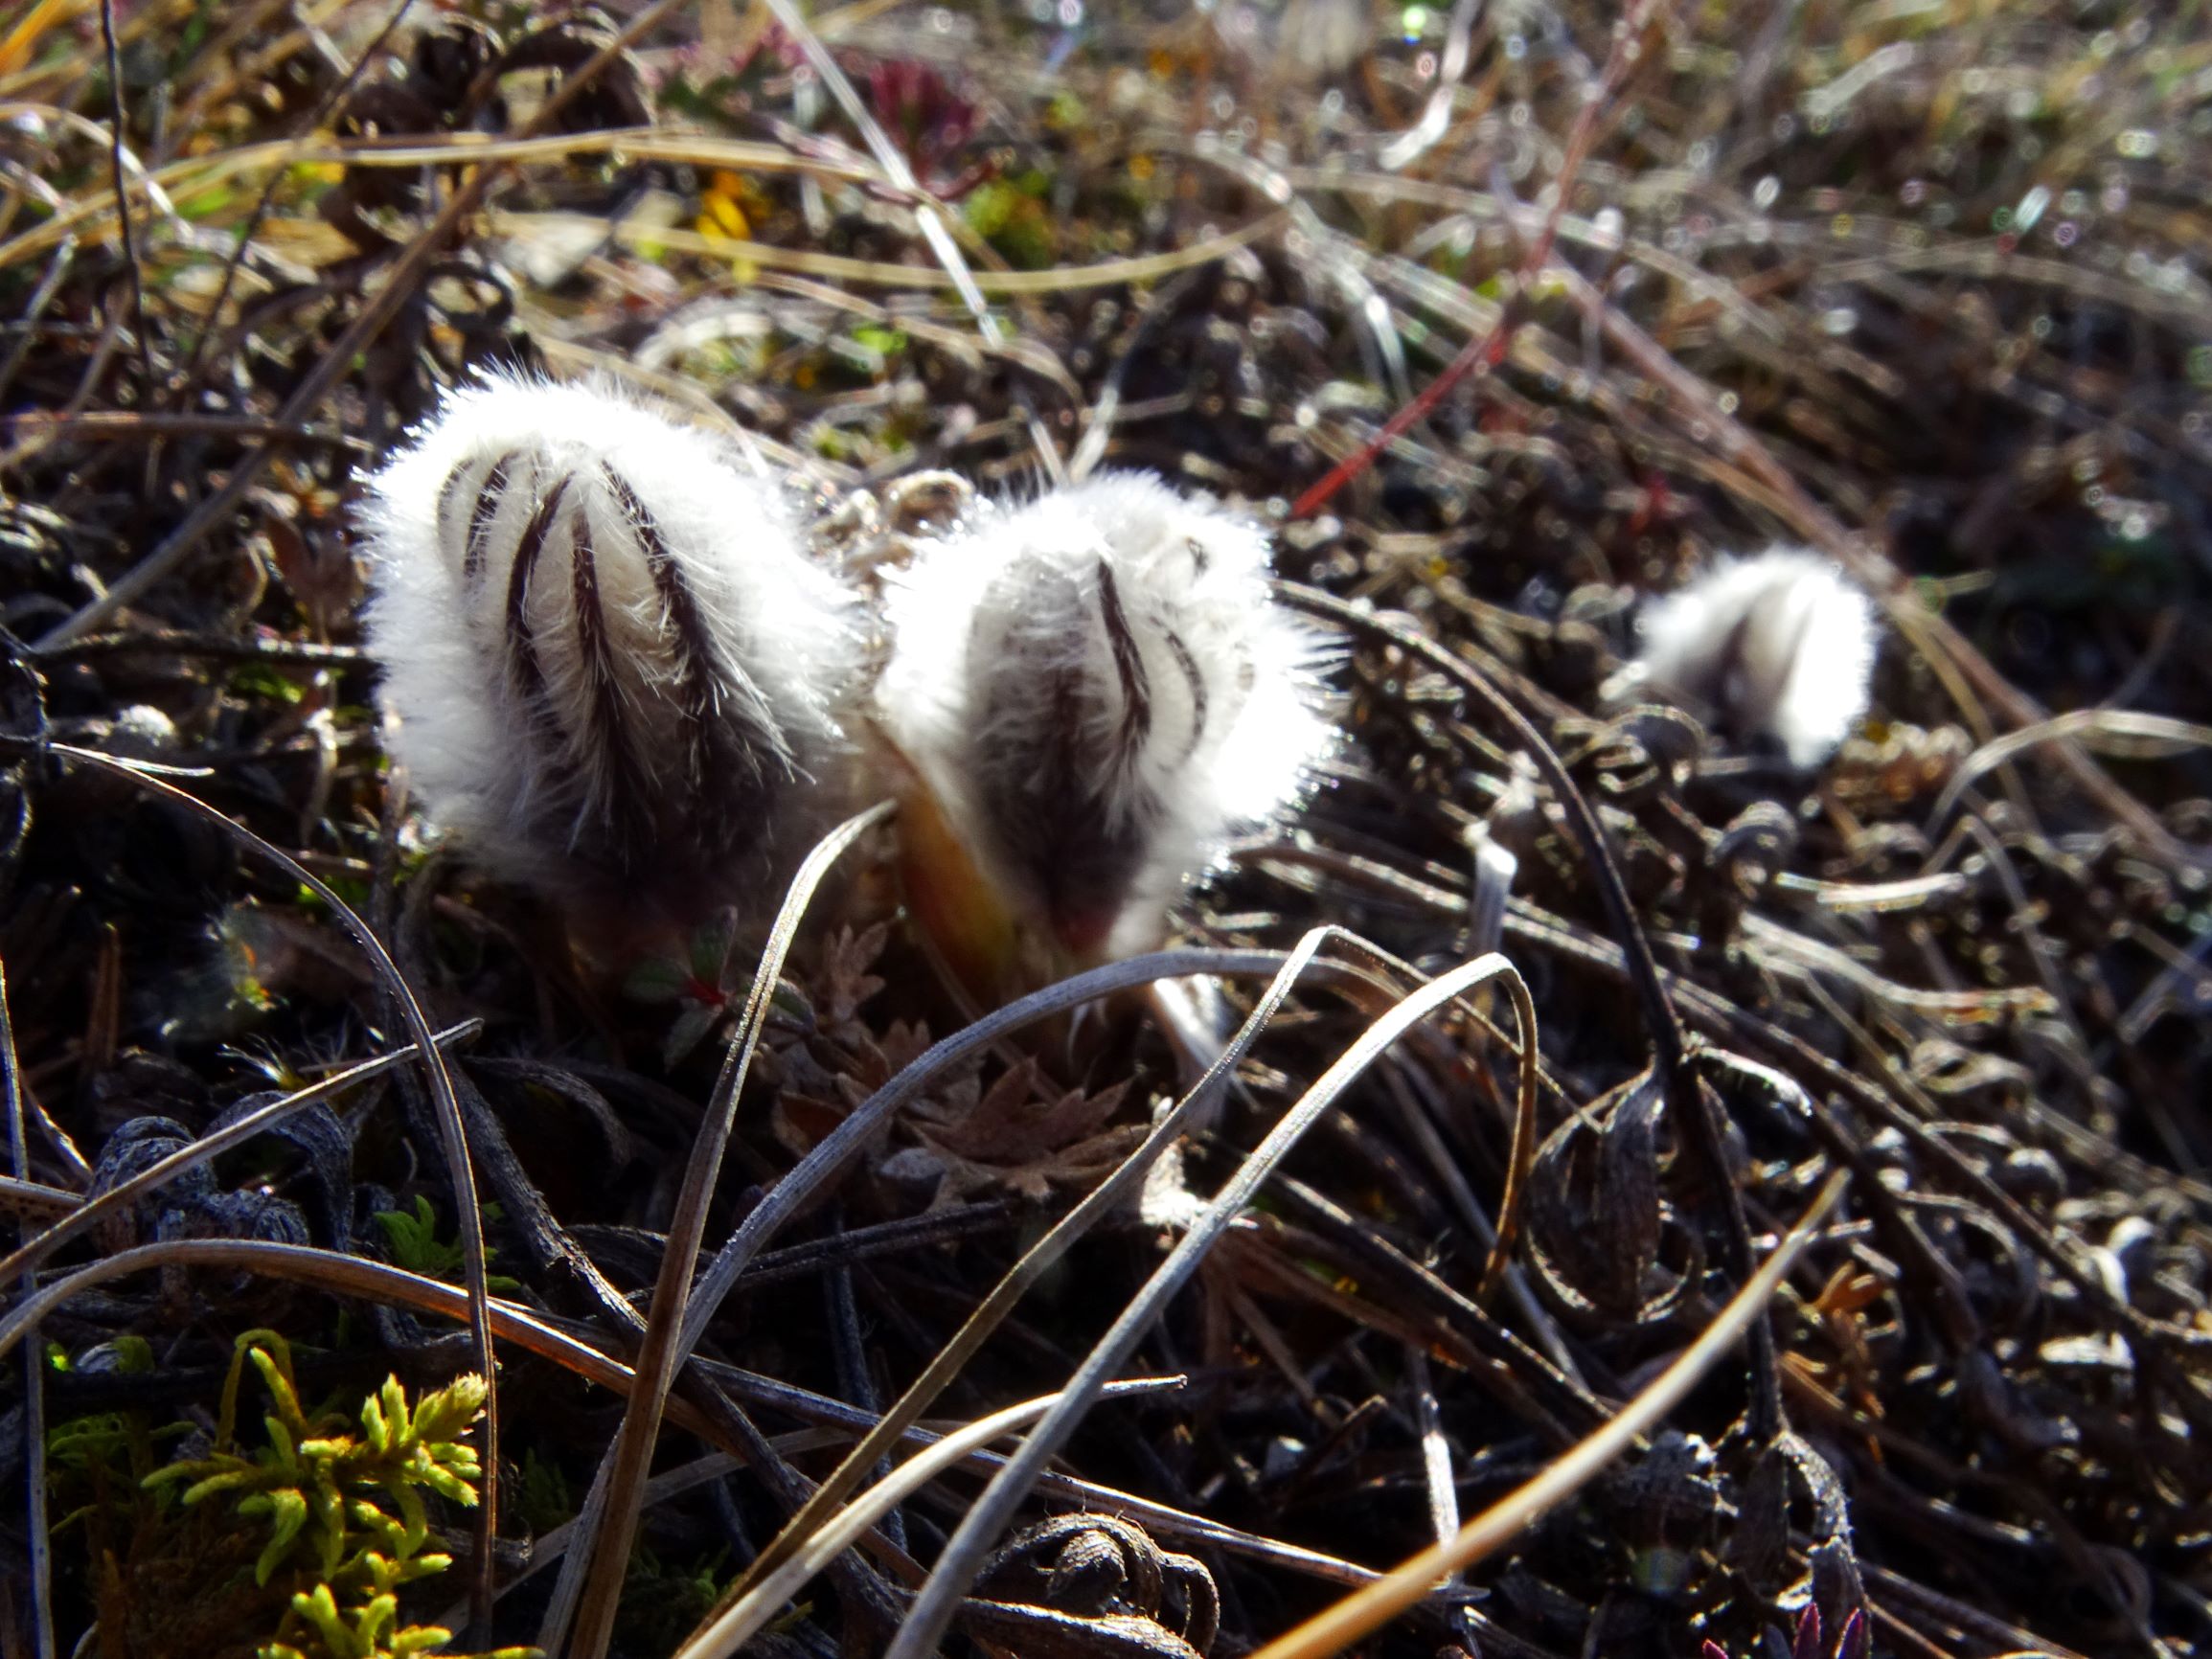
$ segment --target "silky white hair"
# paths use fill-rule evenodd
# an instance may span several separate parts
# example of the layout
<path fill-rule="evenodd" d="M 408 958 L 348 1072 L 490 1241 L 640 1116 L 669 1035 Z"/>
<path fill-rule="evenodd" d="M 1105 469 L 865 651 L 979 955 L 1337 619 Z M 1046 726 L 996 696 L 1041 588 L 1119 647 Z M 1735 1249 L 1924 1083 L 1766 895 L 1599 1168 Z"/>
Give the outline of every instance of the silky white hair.
<path fill-rule="evenodd" d="M 1805 550 L 1776 549 L 1747 559 L 1722 559 L 1687 586 L 1651 604 L 1642 618 L 1639 667 L 1653 687 L 1716 713 L 1742 734 L 1765 734 L 1779 741 L 1792 765 L 1812 769 L 1828 757 L 1865 715 L 1877 645 L 1876 620 L 1871 601 L 1832 563 Z"/>
<path fill-rule="evenodd" d="M 877 691 L 877 720 L 928 786 L 976 863 L 1017 911 L 1041 921 L 1076 955 L 1144 949 L 1187 882 L 1220 857 L 1231 833 L 1272 819 L 1295 799 L 1330 739 L 1315 671 L 1327 656 L 1317 634 L 1267 594 L 1268 542 L 1258 526 L 1223 509 L 1184 499 L 1150 474 L 1104 474 L 1014 509 L 981 507 L 950 535 L 924 544 L 886 595 L 892 650 Z"/>
<path fill-rule="evenodd" d="M 494 870 L 556 892 L 677 910 L 716 901 L 761 875 L 779 816 L 798 786 L 835 758 L 841 740 L 834 711 L 858 663 L 854 601 L 836 581 L 807 560 L 791 509 L 774 485 L 745 473 L 716 438 L 665 418 L 605 384 L 563 384 L 497 373 L 448 394 L 436 417 L 372 480 L 359 516 L 373 570 L 368 640 L 383 667 L 382 702 L 396 721 L 390 743 L 430 813 Z"/>

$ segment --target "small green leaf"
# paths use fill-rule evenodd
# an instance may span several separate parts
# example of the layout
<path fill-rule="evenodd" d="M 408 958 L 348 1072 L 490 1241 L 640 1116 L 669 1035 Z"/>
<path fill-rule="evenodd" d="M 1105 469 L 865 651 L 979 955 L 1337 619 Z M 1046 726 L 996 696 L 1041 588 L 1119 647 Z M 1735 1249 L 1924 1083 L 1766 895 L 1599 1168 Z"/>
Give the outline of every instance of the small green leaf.
<path fill-rule="evenodd" d="M 281 1466 L 296 1466 L 301 1460 L 287 1424 L 278 1416 L 271 1414 L 263 1417 L 264 1427 Z"/>
<path fill-rule="evenodd" d="M 693 974 L 682 963 L 669 958 L 652 958 L 639 964 L 625 977 L 622 993 L 627 1000 L 651 1005 L 667 1004 L 676 1001 L 692 982 Z"/>
<path fill-rule="evenodd" d="M 290 1602 L 293 1612 L 313 1625 L 333 1654 L 347 1653 L 351 1648 L 351 1636 L 341 1620 L 334 1597 L 327 1584 L 317 1584 L 311 1592 L 295 1594 Z"/>
<path fill-rule="evenodd" d="M 420 1478 L 422 1483 L 451 1501 L 466 1507 L 474 1507 L 478 1501 L 478 1494 L 474 1487 L 457 1478 L 444 1469 L 433 1466 L 421 1472 Z"/>
<path fill-rule="evenodd" d="M 416 1439 L 435 1443 L 452 1442 L 481 1412 L 488 1393 L 483 1376 L 468 1373 L 423 1398 L 415 1411 L 413 1432 Z"/>
<path fill-rule="evenodd" d="M 184 1493 L 181 1502 L 188 1507 L 216 1492 L 234 1489 L 254 1479 L 257 1471 L 240 1470 L 218 1474 L 198 1482 Z M 171 1470 L 162 1470 L 148 1477 L 146 1484 L 150 1486 Z M 174 1472 L 191 1473 L 190 1467 L 184 1467 Z"/>
<path fill-rule="evenodd" d="M 272 1513 L 272 1538 L 256 1562 L 256 1584 L 264 1586 L 283 1560 L 308 1519 L 308 1508 L 305 1495 L 297 1489 L 286 1488 L 264 1494 Z"/>
<path fill-rule="evenodd" d="M 363 1659 L 368 1659 L 375 1654 L 381 1636 L 397 1620 L 397 1598 L 387 1593 L 376 1597 L 361 1611 L 356 1620 L 356 1634 Z"/>
<path fill-rule="evenodd" d="M 392 1441 L 396 1443 L 405 1442 L 415 1434 L 404 1392 L 395 1375 L 388 1375 L 379 1394 L 382 1414 L 389 1426 Z"/>
<path fill-rule="evenodd" d="M 695 1002 L 687 1005 L 673 1023 L 664 1043 L 662 1059 L 664 1066 L 673 1069 L 696 1049 L 707 1037 L 725 1012 L 722 1008 Z"/>
<path fill-rule="evenodd" d="M 729 955 L 731 942 L 736 931 L 734 913 L 723 910 L 694 930 L 689 939 L 689 950 L 692 973 L 700 982 L 713 986 L 719 978 Z"/>
<path fill-rule="evenodd" d="M 371 1396 L 364 1402 L 361 1413 L 361 1420 L 367 1434 L 367 1443 L 372 1450 L 380 1454 L 389 1450 L 392 1441 L 390 1425 L 376 1396 Z"/>
<path fill-rule="evenodd" d="M 288 1351 L 280 1355 L 258 1342 L 248 1350 L 249 1357 L 262 1375 L 279 1413 L 287 1426 L 305 1429 L 305 1418 L 291 1380 Z"/>

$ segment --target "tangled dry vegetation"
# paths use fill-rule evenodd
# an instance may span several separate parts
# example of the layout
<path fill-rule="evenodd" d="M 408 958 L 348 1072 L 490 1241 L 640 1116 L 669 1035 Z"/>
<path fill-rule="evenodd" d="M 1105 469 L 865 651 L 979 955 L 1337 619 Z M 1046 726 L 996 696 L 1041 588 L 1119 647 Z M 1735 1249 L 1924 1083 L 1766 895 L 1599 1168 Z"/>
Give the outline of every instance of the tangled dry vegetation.
<path fill-rule="evenodd" d="M 758 1652 L 798 1656 L 919 1648 L 1088 1658 L 1248 1652 L 1509 1496 L 1594 1434 L 1690 1346 L 1809 1215 L 1764 1319 L 1571 1500 L 1493 1526 L 1482 1557 L 1391 1615 L 1368 1651 L 1502 1657 L 2185 1654 L 2212 1641 L 2212 1134 L 2205 1124 L 2212 535 L 2212 51 L 2199 8 L 2064 0 L 1586 5 L 842 6 L 794 33 L 763 5 L 574 13 L 368 0 L 34 0 L 0 29 L 0 598 L 8 636 L 0 890 L 11 1228 L 0 1424 L 1 1652 L 164 1656 L 498 1647 L 665 1655 L 742 1579 Z M 901 927 L 871 826 L 823 884 L 780 974 L 712 926 L 614 974 L 577 963 L 543 906 L 424 845 L 382 762 L 344 512 L 363 469 L 474 363 L 608 372 L 751 440 L 819 490 L 826 544 L 877 560 L 939 508 L 931 468 L 1013 491 L 1053 465 L 1144 466 L 1281 518 L 1279 569 L 1341 627 L 1343 747 L 1309 807 L 1186 906 L 1177 947 L 976 1026 Z M 1874 718 L 1813 782 L 1669 711 L 1601 706 L 1639 593 L 1669 589 L 1711 554 L 1780 539 L 1842 558 L 1886 608 Z M 1270 1016 L 1150 1190 L 1048 1236 L 1253 1009 Z M 1061 1392 L 1086 1361 L 1118 1386 L 976 1508 L 1021 1421 L 991 1414 Z M 981 1421 L 841 1535 L 828 1517 L 881 1458 Z M 787 1521 L 880 1420 L 804 1522 L 819 1579 L 774 1578 Z M 1337 927 L 1279 1007 L 1260 999 L 1292 945 Z M 1316 486 L 1404 409 L 1396 443 L 1321 500 Z M 488 1339 L 501 1359 L 487 1419 L 460 1437 Z"/>

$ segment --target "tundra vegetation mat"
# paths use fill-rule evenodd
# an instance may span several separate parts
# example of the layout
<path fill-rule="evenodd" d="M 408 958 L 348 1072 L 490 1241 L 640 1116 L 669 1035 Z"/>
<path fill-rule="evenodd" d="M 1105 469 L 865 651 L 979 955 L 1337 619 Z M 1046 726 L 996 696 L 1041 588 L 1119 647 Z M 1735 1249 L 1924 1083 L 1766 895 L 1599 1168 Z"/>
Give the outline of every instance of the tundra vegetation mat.
<path fill-rule="evenodd" d="M 1593 1434 L 1700 1334 L 1841 1174 L 1759 1323 L 1647 1435 L 1365 1637 L 1365 1652 L 1513 1659 L 2175 1654 L 2212 1646 L 2212 1125 L 2207 1125 L 2212 739 L 2212 37 L 2202 7 L 2041 0 L 1212 5 L 654 6 L 602 14 L 420 0 L 29 0 L 0 17 L 0 929 L 7 1141 L 0 1652 L 143 1657 L 490 1650 L 675 1652 L 1015 1265 L 1143 1140 L 1311 928 L 1337 927 L 1168 1160 L 1039 1272 L 890 1451 L 1061 1391 L 1181 1237 L 1210 1245 L 1110 1375 L 1184 1379 L 1099 1399 L 976 1553 L 946 1546 L 1014 1439 L 949 1452 L 749 1615 L 750 1652 L 829 1656 L 917 1647 L 1071 1659 L 1249 1652 L 1480 1513 Z M 812 494 L 820 557 L 885 569 L 969 487 L 1017 496 L 1061 466 L 1148 469 L 1273 521 L 1281 577 L 1335 602 L 1337 748 L 1311 797 L 1176 910 L 1177 950 L 920 1061 L 974 1021 L 904 925 L 878 823 L 830 868 L 776 981 L 757 966 L 772 909 L 586 955 L 551 907 L 426 837 L 384 762 L 348 514 L 367 471 L 475 367 L 605 375 L 746 442 Z M 1604 693 L 1635 648 L 1634 607 L 1725 553 L 1810 545 L 1881 598 L 1873 715 L 1810 775 L 1719 723 Z M 1419 984 L 1495 948 L 1510 963 L 1378 1050 L 1349 1084 L 1308 1092 Z M 1186 1232 L 1299 1101 L 1312 1122 L 1229 1227 Z M 742 1270 L 699 1278 L 663 1269 L 671 1235 Z M 758 1053 L 723 1070 L 747 1006 Z"/>

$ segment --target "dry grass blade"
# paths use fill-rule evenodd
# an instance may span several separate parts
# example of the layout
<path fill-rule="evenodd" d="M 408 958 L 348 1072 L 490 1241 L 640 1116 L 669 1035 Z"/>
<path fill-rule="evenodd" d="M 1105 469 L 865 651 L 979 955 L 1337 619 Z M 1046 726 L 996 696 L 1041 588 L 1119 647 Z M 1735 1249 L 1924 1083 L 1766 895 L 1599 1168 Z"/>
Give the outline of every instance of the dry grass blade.
<path fill-rule="evenodd" d="M 1847 1170 L 1833 1174 L 1795 1226 L 1758 1273 L 1734 1295 L 1703 1333 L 1614 1418 L 1544 1471 L 1468 1523 L 1453 1539 L 1424 1551 L 1380 1579 L 1260 1649 L 1253 1659 L 1329 1659 L 1425 1597 L 1441 1578 L 1460 1572 L 1506 1543 L 1583 1488 L 1673 1409 L 1708 1370 L 1763 1316 L 1767 1304 L 1850 1182 Z"/>
<path fill-rule="evenodd" d="M 1400 171 L 1412 165 L 1441 139 L 1448 126 L 1456 92 L 1469 65 L 1474 30 L 1484 9 L 1484 0 L 1456 0 L 1448 26 L 1446 45 L 1434 86 L 1417 123 L 1383 146 L 1377 158 L 1380 166 L 1387 171 Z M 1568 193 L 1561 192 L 1562 207 Z"/>
<path fill-rule="evenodd" d="M 530 137 L 456 133 L 416 144 L 306 142 L 283 139 L 239 147 L 204 157 L 182 158 L 141 175 L 134 195 L 166 197 L 167 189 L 182 193 L 210 189 L 242 175 L 297 166 L 411 170 L 431 166 L 512 165 L 599 157 L 614 152 L 673 163 L 773 172 L 802 172 L 835 181 L 873 181 L 874 170 L 830 158 L 799 155 L 776 145 L 634 127 Z M 104 229 L 114 217 L 112 198 L 57 199 L 50 217 L 0 243 L 0 268 Z M 0 102 L 0 117 L 32 112 L 31 106 Z"/>
<path fill-rule="evenodd" d="M 1416 1427 L 1421 1439 L 1423 1471 L 1427 1489 L 1431 1520 L 1440 1542 L 1448 1540 L 1460 1528 L 1458 1498 L 1453 1476 L 1451 1448 L 1442 1421 L 1426 1352 L 1416 1344 L 1407 1344 L 1404 1350 L 1409 1379 L 1415 1392 Z"/>
<path fill-rule="evenodd" d="M 928 246 L 945 269 L 986 341 L 995 348 L 1005 344 L 1005 331 L 987 304 L 932 195 L 920 184 L 905 157 L 863 103 L 845 74 L 791 0 L 765 0 L 780 26 L 798 46 L 894 184 L 912 197 L 916 218 Z M 1023 399 L 1023 413 L 1036 456 L 1047 479 L 1055 486 L 1066 483 L 1066 465 L 1045 423 Z"/>
<path fill-rule="evenodd" d="M 382 1301 L 464 1324 L 470 1318 L 470 1300 L 465 1288 L 385 1263 L 311 1246 L 262 1240 L 191 1238 L 137 1246 L 106 1256 L 48 1284 L 15 1306 L 0 1321 L 0 1357 L 24 1341 L 39 1321 L 82 1293 L 136 1273 L 170 1267 L 227 1268 L 309 1285 L 334 1294 Z M 564 1366 L 596 1384 L 626 1394 L 630 1390 L 631 1368 L 543 1322 L 533 1310 L 494 1298 L 489 1314 L 495 1335 Z M 703 1416 L 683 1407 L 684 1427 L 712 1437 L 713 1429 Z"/>
<path fill-rule="evenodd" d="M 78 1194 L 66 1189 L 8 1177 L 0 1177 L 0 1207 L 26 1217 L 55 1219 L 74 1212 L 82 1201 Z"/>
<path fill-rule="evenodd" d="M 480 206 L 505 170 L 496 164 L 478 169 L 455 191 L 432 221 L 419 232 L 380 285 L 286 399 L 276 419 L 287 424 L 307 420 L 353 364 L 357 353 L 377 336 L 430 268 L 467 216 Z M 109 620 L 179 567 L 204 535 L 234 512 L 279 451 L 277 444 L 264 443 L 244 456 L 220 488 L 208 496 L 161 543 L 96 598 L 36 642 L 37 650 L 48 650 L 85 635 Z M 562 80 L 534 117 L 525 137 L 550 124 L 629 42 L 639 37 L 673 7 L 675 0 L 656 0 L 632 17 L 618 37 Z M 493 1414 L 487 1408 L 488 1438 Z"/>
<path fill-rule="evenodd" d="M 934 1650 L 973 1578 L 1040 1471 L 1097 1398 L 1097 1392 L 1287 1154 L 1351 1084 L 1402 1034 L 1437 1010 L 1480 985 L 1502 978 L 1514 1006 L 1521 1042 L 1521 1070 L 1534 1071 L 1538 1040 L 1534 1004 L 1518 972 L 1505 957 L 1494 953 L 1466 964 L 1415 990 L 1372 1025 L 1289 1108 L 1233 1174 L 1089 1354 L 1064 1389 L 1062 1399 L 1028 1436 L 952 1534 L 889 1650 L 886 1659 L 922 1659 Z"/>
<path fill-rule="evenodd" d="M 983 271 L 969 279 L 979 288 L 1007 296 L 1067 294 L 1169 279 L 1179 273 L 1213 264 L 1242 249 L 1265 242 L 1283 229 L 1288 216 L 1279 211 L 1261 214 L 1232 229 L 1195 240 L 1190 246 L 1141 258 L 1107 258 L 1038 271 Z M 653 247 L 749 260 L 768 270 L 796 272 L 857 285 L 926 290 L 956 285 L 943 270 L 748 241 L 711 238 L 687 229 L 646 222 L 616 221 L 610 233 L 627 246 Z M 1015 359 L 1021 351 L 1020 343 L 1000 336 L 985 343 L 992 352 Z M 526 216 L 500 216 L 499 224 L 525 229 L 534 221 Z"/>
<path fill-rule="evenodd" d="M 57 1648 L 52 1614 L 52 1542 L 48 1526 L 44 1375 L 45 1359 L 35 1339 L 25 1348 L 24 1475 L 34 1646 L 37 1659 L 55 1659 Z M 8 996 L 4 965 L 0 966 L 0 1089 L 4 1089 L 11 1169 L 18 1182 L 28 1177 L 30 1167 L 19 1063 Z M 21 1293 L 26 1300 L 35 1293 L 35 1278 L 27 1265 L 21 1272 Z M 14 1276 L 0 1270 L 0 1284 Z"/>
<path fill-rule="evenodd" d="M 191 1239 L 137 1246 L 104 1258 L 47 1285 L 0 1317 L 0 1358 L 23 1342 L 39 1322 L 79 1295 L 134 1274 L 171 1267 L 230 1269 L 313 1287 L 331 1294 L 375 1300 L 464 1324 L 470 1313 L 465 1289 L 394 1265 L 310 1246 L 262 1240 Z M 495 1335 L 627 1398 L 635 1387 L 630 1366 L 543 1319 L 534 1310 L 494 1297 L 490 1311 Z M 745 1385 L 779 1406 L 848 1422 L 856 1414 L 833 1401 L 724 1367 L 714 1368 L 718 1380 Z M 678 1396 L 667 1403 L 669 1420 L 730 1453 L 743 1451 L 721 1433 L 718 1420 Z M 1309 1570 L 1340 1582 L 1360 1571 L 1310 1552 L 1291 1552 Z M 1188 1526 L 1195 1518 L 1165 1511 L 1170 1521 Z M 1240 1536 L 1231 1529 L 1217 1529 L 1232 1543 Z M 1135 1512 L 1150 1512 L 1141 1500 L 1130 1500 Z M 1096 1495 L 1099 1489 L 1075 1483 L 1078 1491 Z"/>
<path fill-rule="evenodd" d="M 694 1288 L 682 1352 L 688 1354 L 746 1264 L 902 1107 L 951 1068 L 988 1049 L 1020 1028 L 1128 988 L 1169 977 L 1265 977 L 1279 973 L 1286 956 L 1281 952 L 1182 949 L 1151 953 L 1102 966 L 1036 991 L 940 1040 L 853 1111 L 749 1212 Z"/>
<path fill-rule="evenodd" d="M 727 1659 L 742 1649 L 791 1595 L 914 1492 L 970 1454 L 1038 1419 L 1063 1398 L 1056 1393 L 1002 1409 L 950 1434 L 907 1461 L 807 1534 L 796 1550 L 688 1642 L 681 1651 L 686 1659 Z M 1181 1377 L 1121 1383 L 1117 1391 L 1127 1394 L 1181 1386 Z"/>
<path fill-rule="evenodd" d="M 88 766 L 126 781 L 203 819 L 314 893 L 360 947 L 401 1017 L 424 1067 L 456 1210 L 469 1306 L 469 1324 L 478 1365 L 486 1380 L 483 1466 L 497 1471 L 497 1380 L 487 1288 L 483 1227 L 467 1139 L 455 1092 L 439 1045 L 414 991 L 373 928 L 326 882 L 292 856 L 208 804 L 153 774 L 159 769 L 73 746 L 54 744 L 45 751 L 70 763 Z M 476 1605 L 480 1619 L 489 1612 L 493 1566 L 492 1540 L 496 1537 L 498 1485 L 495 1473 L 486 1480 L 477 1518 Z"/>
<path fill-rule="evenodd" d="M 101 0 L 100 13 L 108 89 L 110 128 L 109 141 L 110 173 L 117 210 L 119 237 L 128 282 L 135 350 L 141 370 L 141 404 L 150 403 L 156 389 L 151 338 L 148 324 L 144 273 L 126 203 L 124 148 L 125 113 L 123 100 L 123 80 L 115 22 L 114 0 Z"/>
<path fill-rule="evenodd" d="M 812 1539 L 833 1511 L 933 1402 L 1032 1286 L 1069 1248 L 1137 1188 L 1158 1158 L 1225 1083 L 1324 944 L 1350 936 L 1340 929 L 1323 926 L 1307 934 L 1285 961 L 1251 1013 L 1201 1077 L 1170 1112 L 1154 1124 L 1144 1141 L 1015 1263 L 880 1420 L 847 1456 L 722 1598 L 724 1605 L 744 1595 Z M 710 1641 L 710 1628 L 722 1628 L 719 1607 L 687 1644 L 687 1649 Z"/>
<path fill-rule="evenodd" d="M 331 1075 L 259 1108 L 164 1157 L 72 1211 L 65 1218 L 32 1238 L 0 1263 L 0 1278 L 34 1271 L 59 1248 L 186 1171 L 254 1137 L 307 1106 L 381 1074 L 416 1057 L 418 1050 L 411 1044 Z M 445 1049 L 477 1034 L 483 1022 L 470 1019 L 436 1034 L 436 1044 Z"/>
<path fill-rule="evenodd" d="M 1544 268 L 1599 120 L 1643 56 L 1657 0 L 1638 0 L 1614 29 L 1614 40 L 1598 87 L 1585 89 L 1584 106 L 1567 139 L 1557 178 L 1552 182 L 1553 201 L 1522 259 L 1516 296 Z M 1487 334 L 1470 342 L 1422 394 L 1397 411 L 1368 441 L 1297 498 L 1290 511 L 1302 519 L 1321 511 L 1344 485 L 1371 466 L 1395 442 L 1432 412 L 1451 390 L 1473 372 L 1494 370 L 1507 358 L 1516 316 L 1515 307 L 1509 301 Z"/>
<path fill-rule="evenodd" d="M 703 1243 L 708 1213 L 734 1125 L 737 1103 L 759 1046 L 772 999 L 805 912 L 831 868 L 861 836 L 889 819 L 896 807 L 884 802 L 844 822 L 821 840 L 793 876 L 762 954 L 690 1158 L 671 1223 L 637 1367 L 640 1380 L 605 1463 L 606 1473 L 595 1528 L 579 1517 L 579 1557 L 589 1560 L 568 1650 L 584 1659 L 599 1659 L 609 1641 L 665 1401 L 689 1349 L 683 1341 L 696 1262 Z M 548 1647 L 561 1647 L 564 1631 L 548 1631 Z"/>
<path fill-rule="evenodd" d="M 2212 727 L 2156 715 L 2125 710 L 2088 709 L 2069 712 L 2024 727 L 1982 745 L 1960 765 L 1930 810 L 1927 827 L 1931 838 L 1941 831 L 1973 781 L 2018 755 L 2044 743 L 2070 739 L 2081 735 L 2128 740 L 2135 746 L 2169 751 L 2182 746 L 2212 747 Z M 2192 850 L 2203 856 L 2212 856 L 2201 850 Z"/>

